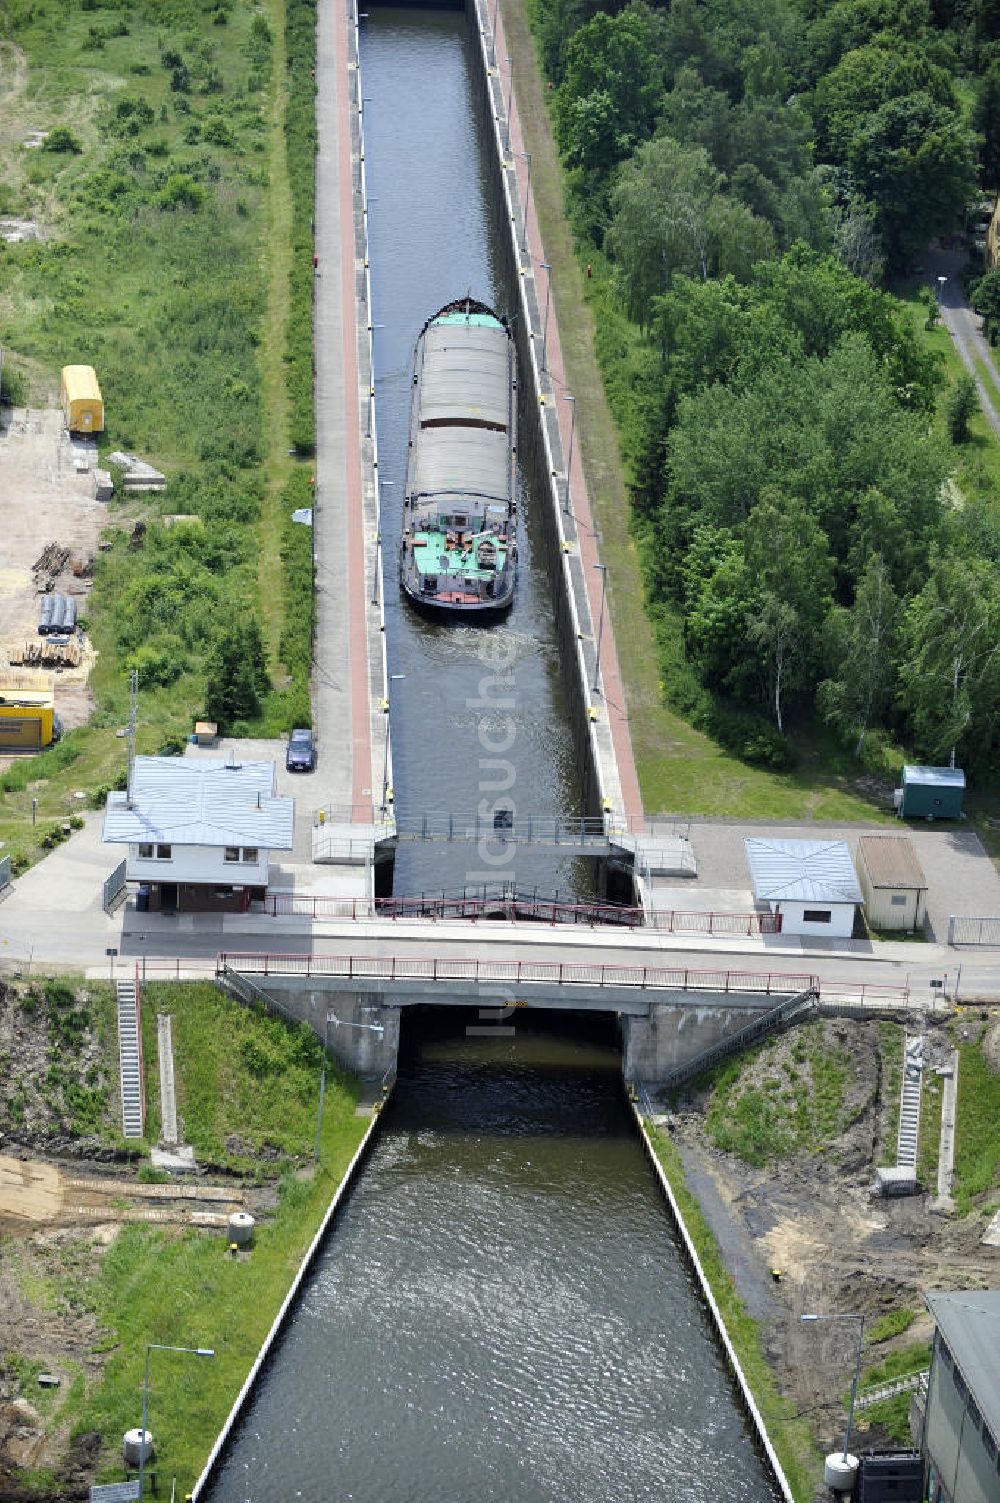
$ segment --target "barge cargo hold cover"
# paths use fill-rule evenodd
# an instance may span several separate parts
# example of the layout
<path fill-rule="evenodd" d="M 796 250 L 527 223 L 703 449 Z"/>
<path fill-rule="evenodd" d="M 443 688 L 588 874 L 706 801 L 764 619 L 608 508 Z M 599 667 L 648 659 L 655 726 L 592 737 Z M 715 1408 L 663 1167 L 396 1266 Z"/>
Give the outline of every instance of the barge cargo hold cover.
<path fill-rule="evenodd" d="M 488 306 L 470 298 L 445 306 L 425 324 L 417 341 L 414 365 L 400 566 L 402 588 L 416 604 L 441 616 L 481 616 L 506 609 L 513 601 L 517 572 L 516 517 L 516 375 L 514 346 L 505 322 Z"/>

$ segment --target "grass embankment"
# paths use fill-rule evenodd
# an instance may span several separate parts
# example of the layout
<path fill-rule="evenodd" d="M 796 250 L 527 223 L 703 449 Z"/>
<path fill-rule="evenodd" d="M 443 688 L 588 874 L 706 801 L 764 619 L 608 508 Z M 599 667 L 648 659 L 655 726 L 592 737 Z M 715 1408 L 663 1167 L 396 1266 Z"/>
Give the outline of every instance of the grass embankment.
<path fill-rule="evenodd" d="M 651 1141 L 676 1198 L 683 1217 L 770 1438 L 796 1498 L 803 1503 L 813 1498 L 819 1474 L 819 1455 L 806 1420 L 796 1416 L 794 1403 L 781 1395 L 762 1350 L 758 1322 L 750 1316 L 738 1294 L 695 1197 L 686 1186 L 682 1165 L 675 1145 L 655 1128 L 649 1127 Z"/>
<path fill-rule="evenodd" d="M 139 1424 L 145 1347 L 147 1342 L 214 1347 L 213 1361 L 157 1352 L 153 1355 L 149 1425 L 156 1439 L 161 1490 L 175 1475 L 183 1497 L 197 1476 L 327 1205 L 368 1125 L 356 1112 L 357 1090 L 354 1082 L 331 1069 L 325 1102 L 321 1167 L 315 1178 L 297 1178 L 295 1164 L 311 1158 L 314 1145 L 320 1047 L 307 1027 L 291 1028 L 203 986 L 160 985 L 144 989 L 146 1023 L 153 1017 L 152 1045 L 146 1028 L 147 1070 L 155 1074 L 155 1009 L 172 1013 L 179 1106 L 187 1137 L 202 1155 L 278 1179 L 278 1208 L 258 1227 L 252 1252 L 244 1262 L 231 1259 L 222 1235 L 145 1225 L 125 1225 L 103 1256 L 87 1236 L 74 1237 L 50 1249 L 40 1273 L 37 1263 L 28 1271 L 16 1244 L 8 1244 L 3 1258 L 22 1290 L 41 1310 L 73 1309 L 91 1313 L 96 1331 L 87 1365 L 75 1363 L 72 1381 L 40 1404 L 49 1428 L 78 1437 L 96 1431 L 103 1441 L 98 1476 L 121 1477 L 120 1447 L 123 1430 Z M 52 1363 L 52 1353 L 31 1348 L 14 1353 L 4 1364 L 18 1373 L 31 1404 L 38 1404 L 34 1373 Z M 30 1480 L 44 1487 L 51 1475 L 36 1473 Z M 96 1374 L 93 1359 L 103 1353 L 108 1359 Z"/>
<path fill-rule="evenodd" d="M 891 1352 L 880 1362 L 862 1370 L 861 1387 L 869 1387 L 923 1370 L 929 1367 L 931 1348 L 927 1341 L 908 1344 Z M 866 1425 L 881 1424 L 893 1441 L 908 1446 L 913 1443 L 909 1425 L 909 1413 L 912 1397 L 911 1392 L 907 1391 L 862 1410 L 861 1418 Z M 882 1322 L 877 1322 L 869 1334 L 869 1341 L 877 1340 L 875 1332 Z M 914 1312 L 904 1311 L 901 1316 L 915 1318 Z M 911 1320 L 900 1328 L 905 1330 Z M 886 1317 L 887 1322 L 895 1317 Z"/>
<path fill-rule="evenodd" d="M 199 1161 L 249 1175 L 272 1172 L 285 1159 L 300 1158 L 313 1150 L 322 1048 L 314 1032 L 305 1025 L 293 1029 L 281 1019 L 237 1004 L 209 982 L 180 986 L 158 983 L 142 985 L 143 1037 L 149 1119 L 147 1137 L 155 1142 L 160 1130 L 156 1015 L 170 1013 L 175 1058 L 178 1062 L 176 1089 L 178 1120 Z"/>
<path fill-rule="evenodd" d="M 980 1044 L 961 1040 L 961 1024 L 954 1028 L 959 1057 L 953 1197 L 960 1214 L 967 1215 L 976 1209 L 990 1215 L 1000 1202 L 1000 1074 L 991 1069 Z"/>
<path fill-rule="evenodd" d="M 603 559 L 607 562 L 609 607 L 627 696 L 630 730 L 644 804 L 651 811 L 741 815 L 746 818 L 803 818 L 825 821 L 881 819 L 884 815 L 852 786 L 857 768 L 828 735 L 815 731 L 800 743 L 801 764 L 792 772 L 778 773 L 744 763 L 665 705 L 660 666 L 665 645 L 676 636 L 677 628 L 659 606 L 652 621 L 643 586 L 641 563 L 631 530 L 622 440 L 602 377 L 598 355 L 602 342 L 621 356 L 622 314 L 612 304 L 606 272 L 594 257 L 590 280 L 579 263 L 563 209 L 563 182 L 525 0 L 511 0 L 502 8 L 507 48 L 514 61 L 514 87 L 523 130 L 532 156 L 532 185 L 538 220 L 552 272 L 552 301 L 558 321 L 567 383 L 577 402 L 578 436 Z M 619 385 L 627 399 L 627 372 L 619 371 Z"/>
<path fill-rule="evenodd" d="M 763 1167 L 768 1161 L 797 1151 L 822 1152 L 843 1127 L 845 1085 L 848 1077 L 849 1056 L 845 1047 L 832 1048 L 823 1041 L 824 1024 L 818 1022 L 798 1026 L 790 1044 L 779 1036 L 727 1061 L 698 1083 L 713 1088 L 705 1130 L 717 1148 L 735 1154 L 754 1167 Z M 753 1066 L 755 1079 L 746 1078 Z"/>
<path fill-rule="evenodd" d="M 81 0 L 59 6 L 12 0 L 0 17 L 14 69 L 4 108 L 10 145 L 0 153 L 3 210 L 36 218 L 48 238 L 2 249 L 5 365 L 33 404 L 54 402 L 60 366 L 73 360 L 95 364 L 104 391 L 108 426 L 102 448 L 136 451 L 166 471 L 169 485 L 161 497 L 118 496 L 111 506 L 86 617 L 99 658 L 90 679 L 98 711 L 55 752 L 16 766 L 0 783 L 0 835 L 15 858 L 34 859 L 51 820 L 61 820 L 73 790 L 97 790 L 121 777 L 125 749 L 114 733 L 126 717 L 126 669 L 138 667 L 142 693 L 139 750 L 154 751 L 185 736 L 204 703 L 206 670 L 220 631 L 249 615 L 262 614 L 274 682 L 257 718 L 239 729 L 267 736 L 308 718 L 311 556 L 307 528 L 292 528 L 289 512 L 309 489 L 309 463 L 289 457 L 289 446 L 311 449 L 312 427 L 300 414 L 311 401 L 311 256 L 303 288 L 301 225 L 309 226 L 312 188 L 312 37 L 310 0 L 221 0 L 209 8 L 189 0 L 138 0 L 112 6 Z M 30 129 L 70 128 L 71 148 L 26 150 L 19 144 Z M 132 549 L 128 539 L 137 520 L 148 530 Z M 188 515 L 192 521 L 166 528 L 162 517 Z M 39 799 L 36 827 L 31 824 L 31 794 Z M 286 8 L 298 30 L 285 36 Z"/>

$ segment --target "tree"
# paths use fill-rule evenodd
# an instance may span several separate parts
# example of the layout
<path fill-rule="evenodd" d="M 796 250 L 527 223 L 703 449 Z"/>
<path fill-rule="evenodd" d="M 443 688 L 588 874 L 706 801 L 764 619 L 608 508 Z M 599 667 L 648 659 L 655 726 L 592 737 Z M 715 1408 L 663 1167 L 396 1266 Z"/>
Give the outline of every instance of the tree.
<path fill-rule="evenodd" d="M 991 269 L 979 281 L 973 294 L 972 301 L 974 309 L 984 320 L 984 330 L 991 343 L 995 343 L 998 328 L 1000 328 L 1000 266 Z"/>
<path fill-rule="evenodd" d="M 702 148 L 682 146 L 668 136 L 646 143 L 623 168 L 612 197 L 613 219 L 607 237 L 608 250 L 618 264 L 631 317 L 647 325 L 652 315 L 652 298 L 668 289 L 672 276 L 678 272 L 706 279 L 710 274 L 712 237 L 709 210 L 720 191 L 723 180 Z"/>
<path fill-rule="evenodd" d="M 899 604 L 882 556 L 872 557 L 859 581 L 852 608 L 833 607 L 827 622 L 827 653 L 833 671 L 831 677 L 818 685 L 817 705 L 824 719 L 855 740 L 855 756 L 860 758 L 868 730 L 880 722 L 891 701 L 895 678 L 895 647 Z"/>
<path fill-rule="evenodd" d="M 947 404 L 947 424 L 952 441 L 957 444 L 965 443 L 970 436 L 969 421 L 979 408 L 978 393 L 974 379 L 967 373 L 963 373 L 956 380 L 949 394 Z"/>
<path fill-rule="evenodd" d="M 614 17 L 602 11 L 575 32 L 566 47 L 565 76 L 556 97 L 556 135 L 567 166 L 606 174 L 652 134 L 664 92 L 663 19 L 641 0 L 635 0 Z"/>
<path fill-rule="evenodd" d="M 995 187 L 1000 184 L 1000 61 L 994 60 L 979 78 L 973 120 L 974 125 L 982 140 L 982 147 L 980 159 L 984 184 Z"/>
<path fill-rule="evenodd" d="M 784 733 L 784 695 L 804 687 L 811 681 L 818 656 L 817 621 L 825 617 L 831 601 L 833 572 L 826 539 L 812 514 L 798 497 L 785 497 L 769 489 L 747 519 L 744 539 L 746 568 L 758 594 L 758 605 L 749 629 L 750 640 L 760 649 L 770 706 L 779 732 Z"/>
<path fill-rule="evenodd" d="M 952 229 L 960 221 L 977 190 L 975 171 L 975 140 L 957 110 L 939 104 L 926 92 L 921 92 L 890 100 L 860 120 L 847 146 L 846 161 L 860 194 L 877 205 L 881 233 L 890 267 L 903 268 L 921 253 L 933 236 Z"/>
<path fill-rule="evenodd" d="M 964 759 L 988 766 L 995 751 L 1000 715 L 1000 569 L 993 560 L 939 553 L 932 558 L 931 571 L 923 590 L 911 600 L 904 614 L 900 683 L 900 702 L 921 752 L 930 759 L 955 761 L 960 751 Z"/>
<path fill-rule="evenodd" d="M 209 661 L 205 703 L 207 718 L 216 722 L 223 733 L 229 732 L 235 722 L 254 719 L 260 713 L 262 697 L 270 687 L 264 648 L 259 625 L 255 617 L 250 615 L 235 621 L 220 633 Z"/>

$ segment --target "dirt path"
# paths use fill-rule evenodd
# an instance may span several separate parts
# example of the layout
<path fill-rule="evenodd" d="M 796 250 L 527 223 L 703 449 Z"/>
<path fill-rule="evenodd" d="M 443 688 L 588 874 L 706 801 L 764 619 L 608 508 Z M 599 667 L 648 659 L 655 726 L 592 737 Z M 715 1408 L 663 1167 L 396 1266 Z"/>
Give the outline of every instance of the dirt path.
<path fill-rule="evenodd" d="M 93 1226 L 138 1221 L 223 1228 L 231 1212 L 244 1208 L 244 1197 L 238 1188 L 205 1184 L 198 1181 L 163 1184 L 144 1184 L 127 1180 L 76 1175 L 46 1161 L 21 1159 L 0 1155 L 0 1233 L 22 1237 L 45 1227 Z"/>

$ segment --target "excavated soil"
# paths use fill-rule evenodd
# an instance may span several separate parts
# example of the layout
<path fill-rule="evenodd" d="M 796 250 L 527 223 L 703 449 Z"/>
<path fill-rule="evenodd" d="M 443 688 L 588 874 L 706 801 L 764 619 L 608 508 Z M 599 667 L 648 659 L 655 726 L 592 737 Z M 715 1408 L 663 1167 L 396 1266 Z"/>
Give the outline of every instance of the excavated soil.
<path fill-rule="evenodd" d="M 805 1313 L 862 1313 L 871 1320 L 905 1308 L 921 1314 L 901 1338 L 866 1348 L 865 1366 L 879 1363 L 895 1346 L 930 1339 L 933 1326 L 923 1304 L 923 1291 L 944 1288 L 988 1288 L 1000 1283 L 1000 1251 L 981 1245 L 985 1217 L 948 1218 L 930 1209 L 934 1188 L 911 1198 L 886 1199 L 872 1196 L 876 1166 L 892 1160 L 897 1104 L 887 1098 L 890 1072 L 878 1024 L 825 1023 L 823 1045 L 848 1052 L 842 1131 L 818 1152 L 796 1152 L 757 1169 L 713 1146 L 706 1124 L 707 1098 L 692 1092 L 668 1117 L 666 1125 L 681 1154 L 689 1186 L 696 1195 L 742 1298 L 760 1325 L 762 1344 L 784 1393 L 794 1396 L 799 1414 L 808 1416 L 827 1448 L 842 1439 L 843 1395 L 849 1387 L 857 1339 L 856 1326 L 802 1324 Z M 792 1061 L 797 1031 L 792 1028 L 763 1063 L 759 1056 L 747 1074 L 756 1083 Z M 995 1052 L 1000 1041 L 1000 1018 L 986 1031 Z M 946 1048 L 943 1037 L 928 1044 L 932 1063 Z M 902 1048 L 902 1029 L 895 1030 L 891 1051 Z M 879 1442 L 874 1429 L 863 1445 Z"/>

